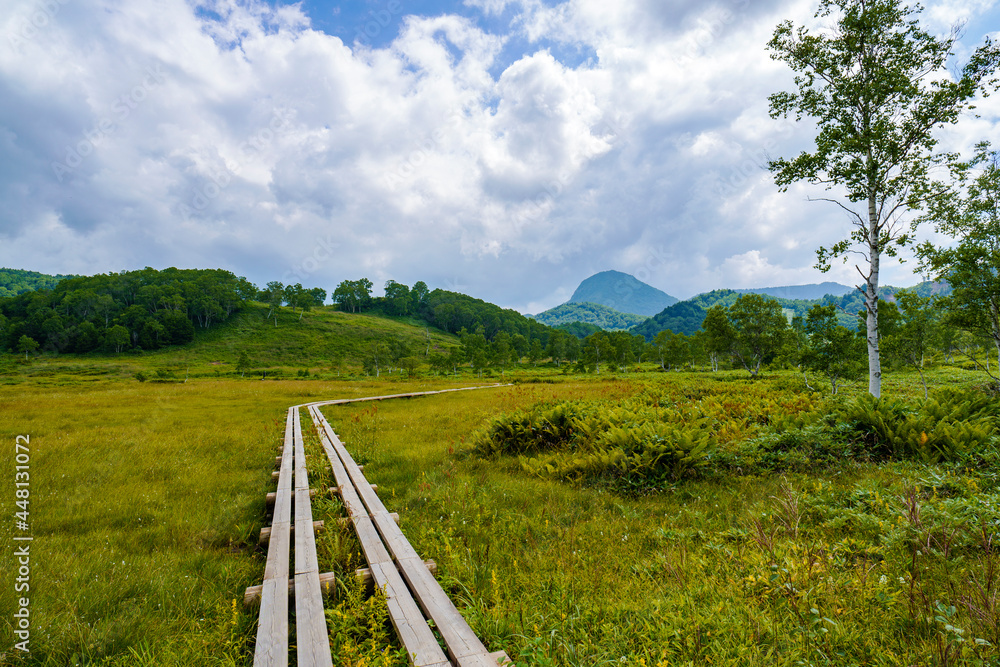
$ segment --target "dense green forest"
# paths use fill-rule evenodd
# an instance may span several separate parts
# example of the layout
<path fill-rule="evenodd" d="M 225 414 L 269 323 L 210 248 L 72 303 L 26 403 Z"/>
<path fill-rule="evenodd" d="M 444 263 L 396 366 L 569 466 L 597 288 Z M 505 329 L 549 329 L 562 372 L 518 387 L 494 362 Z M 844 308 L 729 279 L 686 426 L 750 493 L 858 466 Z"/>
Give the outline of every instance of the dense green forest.
<path fill-rule="evenodd" d="M 511 336 L 520 334 L 527 340 L 538 340 L 544 346 L 552 329 L 511 309 L 505 309 L 490 303 L 463 294 L 437 289 L 431 291 L 422 280 L 410 287 L 392 280 L 387 281 L 384 287 L 384 297 L 375 297 L 371 295 L 373 284 L 369 279 L 343 280 L 332 293 L 333 300 L 343 312 L 363 312 L 401 317 L 412 317 L 444 331 L 456 334 L 463 332 L 480 333 L 488 340 L 493 340 L 497 334 L 503 332 Z M 280 283 L 269 283 L 276 286 L 280 289 Z"/>
<path fill-rule="evenodd" d="M 680 302 L 665 309 L 653 317 L 637 325 L 631 329 L 632 332 L 643 336 L 648 341 L 652 341 L 659 332 L 667 330 L 688 335 L 692 335 L 699 330 L 705 317 L 706 309 L 690 300 Z"/>
<path fill-rule="evenodd" d="M 620 312 L 610 307 L 595 303 L 587 302 L 569 302 L 556 307 L 534 316 L 537 321 L 550 326 L 555 326 L 577 322 L 585 322 L 596 326 L 601 329 L 610 331 L 619 330 L 627 330 L 647 320 L 647 316 Z"/>
<path fill-rule="evenodd" d="M 56 353 L 119 352 L 127 350 L 153 350 L 172 345 L 183 345 L 194 340 L 196 332 L 227 321 L 253 300 L 267 305 L 267 318 L 278 324 L 277 312 L 288 307 L 301 318 L 304 313 L 325 303 L 326 290 L 272 282 L 261 290 L 246 279 L 223 270 L 184 270 L 172 268 L 161 271 L 148 268 L 137 271 L 67 278 L 48 288 L 0 299 L 0 347 L 26 355 L 37 350 Z M 523 356 L 531 349 L 544 350 L 554 329 L 507 309 L 468 296 L 442 290 L 429 291 L 422 281 L 411 288 L 391 280 L 385 285 L 385 297 L 372 297 L 370 280 L 345 280 L 333 291 L 333 299 L 341 311 L 404 318 L 454 334 L 475 334 L 491 345 L 502 333 Z"/>
<path fill-rule="evenodd" d="M 651 342 L 661 330 L 692 335 L 701 328 L 707 310 L 716 305 L 730 307 L 741 294 L 758 293 L 745 290 L 720 289 L 700 294 L 690 299 L 674 304 L 647 320 L 632 327 L 630 332 L 642 335 Z M 856 327 L 858 314 L 865 309 L 863 296 L 857 289 L 841 296 L 828 295 L 818 300 L 785 299 L 767 295 L 762 295 L 777 302 L 785 311 L 787 317 L 805 317 L 812 306 L 832 304 L 836 306 L 836 323 L 848 328 Z M 928 281 L 906 289 L 921 297 L 946 296 L 951 291 L 947 283 Z M 894 303 L 896 294 L 905 288 L 883 286 L 880 290 L 880 297 L 884 302 Z"/>
<path fill-rule="evenodd" d="M 26 353 L 39 349 L 54 352 L 88 352 L 98 350 L 118 352 L 130 348 L 154 349 L 167 345 L 185 344 L 193 340 L 196 326 L 205 329 L 216 323 L 225 321 L 247 301 L 257 297 L 257 289 L 251 282 L 222 270 L 185 270 L 173 268 L 158 271 L 148 267 L 144 270 L 62 279 L 51 289 L 41 289 L 0 300 L 0 338 L 7 349 Z"/>
<path fill-rule="evenodd" d="M 596 325 L 584 322 L 577 321 L 555 326 L 558 330 L 572 335 L 580 339 L 584 339 L 593 334 L 603 330 Z"/>
<path fill-rule="evenodd" d="M 48 275 L 33 271 L 14 269 L 0 268 L 0 298 L 11 297 L 28 292 L 43 289 L 52 289 L 62 280 L 73 277 L 69 275 Z"/>

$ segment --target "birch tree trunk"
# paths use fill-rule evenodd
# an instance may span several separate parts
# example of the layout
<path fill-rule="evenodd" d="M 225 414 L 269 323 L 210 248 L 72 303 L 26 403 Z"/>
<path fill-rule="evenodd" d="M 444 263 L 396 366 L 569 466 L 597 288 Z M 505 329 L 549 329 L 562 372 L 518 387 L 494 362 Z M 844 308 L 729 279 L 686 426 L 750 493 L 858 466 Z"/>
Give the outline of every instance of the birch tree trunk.
<path fill-rule="evenodd" d="M 866 332 L 869 368 L 869 392 L 874 398 L 879 398 L 881 394 L 881 371 L 878 332 L 878 288 L 879 284 L 880 246 L 879 234 L 880 228 L 874 193 L 869 195 L 868 207 L 869 219 L 868 233 L 869 269 L 866 284 L 865 302 L 867 311 L 866 324 Z"/>

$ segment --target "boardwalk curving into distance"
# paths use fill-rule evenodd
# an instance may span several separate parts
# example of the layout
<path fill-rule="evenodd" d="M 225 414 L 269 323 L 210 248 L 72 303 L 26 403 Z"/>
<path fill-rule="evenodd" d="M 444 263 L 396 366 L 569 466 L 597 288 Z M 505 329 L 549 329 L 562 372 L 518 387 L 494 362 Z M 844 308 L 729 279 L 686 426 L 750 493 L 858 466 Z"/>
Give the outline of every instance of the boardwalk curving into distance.
<path fill-rule="evenodd" d="M 333 665 L 322 600 L 323 586 L 332 586 L 333 574 L 319 572 L 314 532 L 323 522 L 313 523 L 308 476 L 300 419 L 300 408 L 306 408 L 316 429 L 337 485 L 337 489 L 366 557 L 368 569 L 357 572 L 385 591 L 390 617 L 413 667 L 494 667 L 510 662 L 504 651 L 489 653 L 432 575 L 433 562 L 422 560 L 397 526 L 398 515 L 389 512 L 321 412 L 319 407 L 353 402 L 406 398 L 485 388 L 471 387 L 457 389 L 322 401 L 293 406 L 288 409 L 282 453 L 279 458 L 272 524 L 260 537 L 268 546 L 263 585 L 247 589 L 245 602 L 261 601 L 254 660 L 255 667 L 287 667 L 289 658 L 289 598 L 294 599 L 296 660 L 300 667 L 324 667 Z M 433 621 L 447 649 L 443 651 L 428 622 Z"/>

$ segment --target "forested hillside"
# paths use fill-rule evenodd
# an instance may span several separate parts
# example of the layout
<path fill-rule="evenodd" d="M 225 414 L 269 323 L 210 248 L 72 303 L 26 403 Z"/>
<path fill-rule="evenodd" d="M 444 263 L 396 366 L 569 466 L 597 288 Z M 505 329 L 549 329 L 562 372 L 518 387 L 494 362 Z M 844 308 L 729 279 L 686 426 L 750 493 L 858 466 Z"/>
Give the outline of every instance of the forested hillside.
<path fill-rule="evenodd" d="M 590 324 L 605 330 L 626 330 L 648 319 L 646 316 L 620 312 L 610 307 L 594 303 L 586 302 L 579 303 L 569 302 L 530 317 L 544 324 L 551 326 L 580 322 Z"/>
<path fill-rule="evenodd" d="M 0 268 L 0 298 L 10 297 L 37 290 L 54 288 L 60 281 L 74 276 L 66 275 L 48 275 L 37 272 L 16 269 Z"/>
<path fill-rule="evenodd" d="M 599 327 L 592 324 L 579 321 L 558 325 L 555 328 L 560 331 L 570 334 L 582 340 L 593 334 L 603 330 Z"/>
<path fill-rule="evenodd" d="M 373 285 L 369 279 L 343 280 L 332 293 L 334 301 L 342 311 L 356 313 L 364 312 L 399 317 L 411 317 L 450 333 L 480 333 L 488 340 L 492 340 L 501 332 L 510 336 L 521 335 L 526 341 L 537 340 L 544 346 L 552 329 L 513 310 L 504 308 L 463 294 L 437 289 L 430 291 L 424 281 L 419 281 L 411 287 L 389 279 L 384 286 L 384 297 L 372 297 L 371 292 Z M 273 283 L 279 289 L 281 283 Z"/>
<path fill-rule="evenodd" d="M 659 332 L 667 330 L 688 335 L 692 335 L 699 330 L 706 316 L 706 309 L 690 300 L 669 306 L 658 314 L 635 326 L 631 329 L 632 333 L 643 335 L 647 341 L 652 341 Z"/>
<path fill-rule="evenodd" d="M 915 294 L 920 297 L 946 296 L 952 292 L 950 286 L 944 282 L 925 281 L 915 286 L 908 288 L 889 286 L 879 287 L 880 300 L 891 303 L 895 302 L 897 293 L 904 289 Z M 832 303 L 841 311 L 854 314 L 864 310 L 864 299 L 862 293 L 856 289 L 846 294 L 835 298 L 823 298 L 822 303 L 827 304 Z"/>
<path fill-rule="evenodd" d="M 539 340 L 543 346 L 547 344 L 548 336 L 552 329 L 511 309 L 505 309 L 490 303 L 462 294 L 436 289 L 429 293 L 425 304 L 421 306 L 418 315 L 434 326 L 452 333 L 459 333 L 464 329 L 470 333 L 474 333 L 481 328 L 481 332 L 487 340 L 491 340 L 502 331 L 512 336 L 520 333 L 527 340 Z"/>
<path fill-rule="evenodd" d="M 166 345 L 183 344 L 192 341 L 196 327 L 204 329 L 226 320 L 247 301 L 257 297 L 257 289 L 252 283 L 225 270 L 185 270 L 172 268 L 161 271 L 148 268 L 138 271 L 69 278 L 59 281 L 54 288 L 28 292 L 0 301 L 0 338 L 6 348 L 22 352 L 40 349 L 57 352 L 87 352 L 100 349 L 118 352 L 128 348 L 155 349 Z"/>
<path fill-rule="evenodd" d="M 836 306 L 835 320 L 840 325 L 853 330 L 857 324 L 857 314 L 864 309 L 863 297 L 857 289 L 837 297 L 830 294 L 821 299 L 810 300 L 781 298 L 765 294 L 765 290 L 742 290 L 720 289 L 700 294 L 688 300 L 672 305 L 644 322 L 633 327 L 630 331 L 644 336 L 647 341 L 652 341 L 659 332 L 667 330 L 688 335 L 694 334 L 701 326 L 708 309 L 716 305 L 728 308 L 733 305 L 740 295 L 750 293 L 759 294 L 778 303 L 788 317 L 805 317 L 811 307 L 818 304 L 832 304 Z M 919 296 L 946 295 L 949 290 L 945 284 L 925 282 L 908 289 Z M 902 288 L 887 286 L 880 288 L 882 301 L 891 303 Z M 772 288 L 792 293 L 792 288 Z"/>

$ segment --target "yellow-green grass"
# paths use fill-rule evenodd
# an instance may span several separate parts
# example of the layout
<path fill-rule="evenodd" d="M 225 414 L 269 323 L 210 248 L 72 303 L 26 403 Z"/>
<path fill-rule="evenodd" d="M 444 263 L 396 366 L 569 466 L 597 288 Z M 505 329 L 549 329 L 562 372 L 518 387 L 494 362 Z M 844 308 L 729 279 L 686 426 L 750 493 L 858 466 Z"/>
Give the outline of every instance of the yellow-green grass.
<path fill-rule="evenodd" d="M 902 497 L 916 483 L 928 527 L 941 515 L 945 487 L 972 495 L 992 482 L 986 473 L 907 464 L 843 466 L 801 475 L 692 480 L 642 498 L 527 476 L 513 458 L 485 462 L 468 453 L 468 436 L 495 415 L 546 400 L 631 397 L 649 383 L 711 382 L 712 374 L 644 373 L 618 377 L 553 377 L 553 382 L 323 409 L 359 461 L 421 555 L 439 562 L 441 581 L 490 649 L 504 649 L 521 664 L 799 664 L 933 664 L 945 650 L 953 664 L 968 664 L 976 637 L 998 644 L 959 599 L 984 582 L 989 554 L 973 544 L 946 559 L 921 554 L 913 564 L 888 539 L 905 513 Z M 47 378 L 0 388 L 1 469 L 8 479 L 0 510 L 9 518 L 0 529 L 0 664 L 250 665 L 257 613 L 239 603 L 245 588 L 261 582 L 264 552 L 255 547 L 286 407 L 306 401 L 456 387 L 449 377 L 400 382 L 198 380 L 159 384 L 106 380 L 47 387 Z M 12 652 L 13 593 L 14 439 L 31 435 L 31 656 Z M 321 500 L 314 516 L 332 527 L 317 538 L 324 567 L 347 573 L 360 564 L 353 536 L 334 527 L 339 503 Z M 915 376 L 888 376 L 889 390 L 914 396 L 923 394 Z M 931 374 L 933 384 L 980 382 L 978 375 L 942 369 Z M 361 645 L 334 653 L 338 664 L 356 664 L 374 648 Z M 948 623 L 937 622 L 934 601 L 960 601 Z M 313 487 L 324 486 L 316 443 L 311 440 Z M 764 381 L 795 387 L 799 377 L 787 372 Z M 964 630 L 965 645 L 958 647 L 947 625 Z M 346 590 L 327 609 L 345 609 Z M 979 647 L 982 656 L 996 661 L 996 648 Z M 860 492 L 864 511 L 847 503 Z M 801 514 L 797 535 L 788 525 Z M 719 374 L 729 382 L 742 374 Z"/>
<path fill-rule="evenodd" d="M 22 657 L 25 664 L 230 664 L 244 659 L 248 642 L 252 642 L 255 619 L 242 611 L 242 591 L 262 579 L 263 553 L 255 548 L 264 516 L 264 495 L 273 488 L 270 476 L 287 406 L 321 398 L 393 393 L 399 385 L 388 383 L 257 382 L 227 380 L 169 384 L 101 382 L 54 388 L 28 383 L 0 388 L 0 440 L 5 443 L 0 459 L 3 478 L 0 571 L 0 665 Z M 12 615 L 21 594 L 15 592 L 14 536 L 28 534 L 15 529 L 15 441 L 18 435 L 30 436 L 30 573 L 31 656 L 12 651 Z M 406 384 L 406 389 L 416 391 L 448 386 L 447 382 Z"/>

